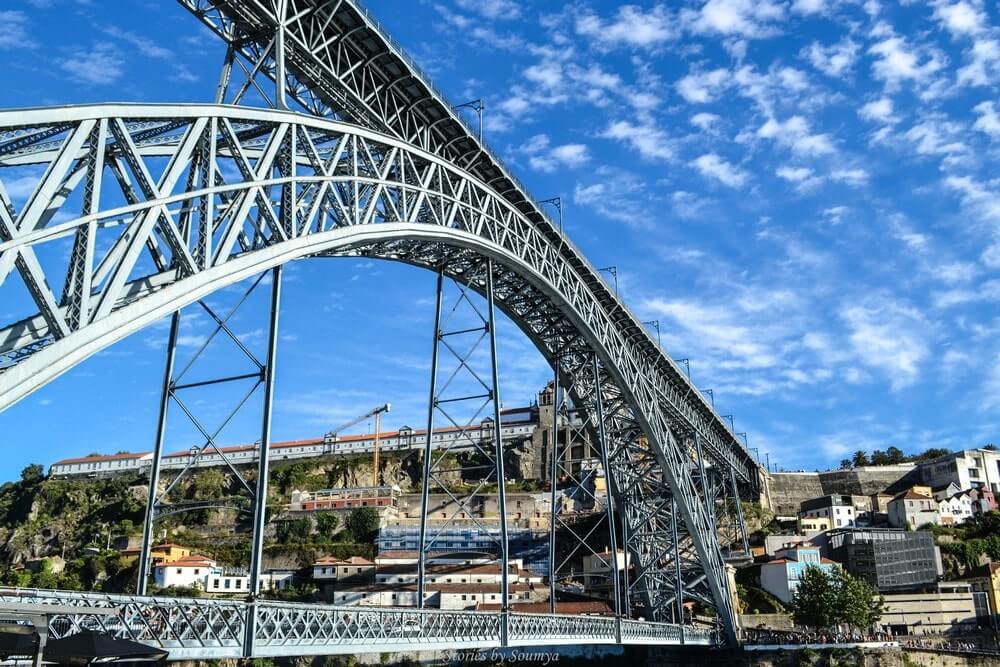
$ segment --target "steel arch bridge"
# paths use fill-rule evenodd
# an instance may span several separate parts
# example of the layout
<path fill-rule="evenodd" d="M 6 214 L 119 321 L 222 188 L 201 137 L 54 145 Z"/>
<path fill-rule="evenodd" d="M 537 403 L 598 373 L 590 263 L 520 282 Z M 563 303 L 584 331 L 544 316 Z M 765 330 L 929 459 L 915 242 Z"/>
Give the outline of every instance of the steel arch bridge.
<path fill-rule="evenodd" d="M 736 639 L 735 609 L 716 526 L 718 501 L 753 494 L 761 472 L 735 434 L 570 241 L 546 218 L 524 189 L 357 3 L 304 0 L 182 2 L 230 44 L 217 101 L 240 102 L 249 89 L 266 95 L 269 80 L 276 109 L 228 105 L 100 105 L 0 112 L 0 286 L 16 271 L 37 306 L 39 314 L 16 322 L 0 322 L 0 411 L 30 394 L 98 351 L 221 288 L 301 258 L 360 256 L 403 262 L 429 269 L 484 296 L 517 324 L 548 360 L 599 445 L 625 547 L 636 569 L 613 633 L 618 641 L 648 632 L 661 643 L 706 642 L 708 635 L 682 623 L 673 630 L 637 630 L 628 616 L 633 592 L 651 629 L 671 620 L 683 621 L 683 601 L 700 601 L 715 608 L 727 641 Z M 255 601 L 240 613 L 244 655 L 260 655 L 261 641 L 281 635 L 318 609 L 266 614 Z M 35 175 L 33 192 L 19 208 L 3 189 L 5 174 Z M 484 632 L 480 645 L 512 645 L 511 613 L 503 613 L 496 632 Z M 54 265 L 52 247 L 70 240 L 73 252 Z M 373 611 L 372 626 L 382 638 L 391 623 Z M 344 647 L 343 637 L 319 621 L 329 643 Z M 119 603 L 170 607 L 167 603 L 138 598 Z M 537 624 L 539 643 L 559 619 Z M 588 631 L 578 624 L 572 642 L 586 641 Z M 416 617 L 421 628 L 433 622 L 435 611 Z M 239 88 L 230 79 L 239 67 L 247 77 Z M 494 351 L 493 402 L 499 402 Z M 200 632 L 218 632 L 207 621 Z M 497 466 L 503 459 L 497 435 Z M 56 599 L 40 592 L 37 601 Z"/>

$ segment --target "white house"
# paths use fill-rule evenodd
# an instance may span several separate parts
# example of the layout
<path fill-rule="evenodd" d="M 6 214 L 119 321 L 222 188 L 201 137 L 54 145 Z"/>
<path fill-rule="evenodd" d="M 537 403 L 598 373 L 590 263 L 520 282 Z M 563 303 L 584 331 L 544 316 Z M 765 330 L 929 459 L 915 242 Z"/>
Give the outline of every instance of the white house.
<path fill-rule="evenodd" d="M 799 519 L 825 519 L 829 521 L 829 528 L 854 526 L 856 522 L 856 513 L 852 497 L 848 495 L 830 495 L 804 501 L 800 505 Z"/>
<path fill-rule="evenodd" d="M 965 491 L 956 493 L 946 498 L 941 499 L 938 503 L 939 513 L 940 517 L 938 523 L 941 525 L 951 525 L 963 523 L 973 518 L 974 512 L 974 502 L 969 491 Z"/>
<path fill-rule="evenodd" d="M 911 489 L 896 495 L 888 504 L 887 509 L 888 519 L 890 526 L 898 528 L 916 528 L 928 523 L 937 524 L 941 518 L 939 504 L 931 496 L 918 493 Z"/>
<path fill-rule="evenodd" d="M 164 563 L 154 567 L 154 582 L 159 588 L 173 587 L 196 587 L 206 591 L 206 580 L 212 570 L 216 568 L 216 561 L 204 556 L 196 554 L 192 554 L 168 563 Z"/>

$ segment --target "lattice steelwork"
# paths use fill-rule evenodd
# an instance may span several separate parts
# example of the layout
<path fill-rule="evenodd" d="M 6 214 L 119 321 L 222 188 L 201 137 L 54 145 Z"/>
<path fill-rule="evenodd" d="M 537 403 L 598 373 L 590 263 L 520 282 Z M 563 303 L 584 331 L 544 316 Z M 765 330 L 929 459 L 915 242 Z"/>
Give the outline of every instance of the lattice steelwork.
<path fill-rule="evenodd" d="M 297 105 L 320 118 L 285 112 L 214 106 L 91 106 L 0 113 L 0 286 L 15 268 L 39 314 L 0 325 L 0 410 L 31 393 L 95 352 L 218 289 L 305 256 L 360 256 L 402 261 L 438 271 L 494 302 L 526 333 L 555 368 L 600 452 L 631 564 L 622 594 L 623 610 L 648 619 L 680 619 L 683 600 L 700 600 L 715 607 L 729 641 L 735 640 L 734 612 L 714 524 L 719 500 L 760 484 L 760 471 L 737 437 L 578 251 L 541 212 L 536 202 L 355 0 L 179 0 L 230 44 L 217 99 L 245 101 L 249 89 L 273 106 Z M 26 201 L 13 201 L 1 185 L 10 178 L 38 183 Z M 73 241 L 68 260 L 56 248 L 65 238 Z M 618 633 L 643 631 L 622 618 Z M 230 79 L 235 70 L 246 77 L 237 87 Z M 328 119 L 347 119 L 365 128 Z"/>
<path fill-rule="evenodd" d="M 494 539 L 495 547 L 492 553 L 500 567 L 500 599 L 505 610 L 509 603 L 509 565 L 505 492 L 504 454 L 501 436 L 500 407 L 501 403 L 498 374 L 492 260 L 485 257 L 473 265 L 463 265 L 452 284 L 451 298 L 445 302 L 446 288 L 443 268 L 439 269 L 437 278 L 426 439 L 423 455 L 423 467 L 417 599 L 420 606 L 424 605 L 426 562 L 431 551 L 447 551 L 437 540 L 460 518 L 473 523 Z M 477 517 L 475 502 L 488 489 L 496 488 L 499 509 L 499 534 L 492 532 Z M 429 495 L 433 492 L 441 493 L 451 501 L 451 514 L 443 521 L 430 522 Z M 479 296 L 460 282 L 485 273 L 486 304 L 477 303 Z M 434 433 L 437 418 L 445 428 L 454 429 L 446 442 Z"/>
<path fill-rule="evenodd" d="M 557 594 L 565 583 L 579 584 L 586 580 L 598 579 L 606 581 L 612 607 L 617 615 L 621 612 L 616 554 L 617 542 L 613 503 L 606 485 L 604 493 L 598 490 L 598 479 L 608 480 L 606 450 L 599 422 L 603 406 L 597 404 L 601 397 L 594 391 L 589 397 L 595 402 L 586 406 L 575 406 L 572 397 L 582 394 L 574 387 L 575 376 L 569 375 L 569 386 L 564 388 L 560 378 L 563 362 L 569 367 L 590 360 L 593 372 L 597 372 L 597 360 L 585 349 L 578 353 L 568 350 L 556 357 L 556 367 L 552 387 L 552 428 L 548 438 L 550 497 L 550 538 L 549 563 L 550 611 L 555 614 Z M 578 567 L 587 556 L 592 556 L 597 562 L 593 571 L 584 571 Z M 587 387 L 595 388 L 594 376 L 590 376 Z M 607 546 L 604 550 L 595 549 L 597 542 Z M 580 449 L 579 454 L 574 454 L 575 447 Z M 570 508 L 564 507 L 563 497 Z M 580 509 L 590 510 L 581 515 Z"/>
<path fill-rule="evenodd" d="M 663 495 L 675 489 L 680 510 L 722 618 L 732 618 L 721 553 L 689 469 L 692 459 L 675 438 L 677 420 L 690 415 L 689 428 L 703 425 L 693 406 L 682 401 L 662 372 L 665 358 L 648 355 L 641 339 L 630 338 L 615 313 L 602 307 L 584 276 L 559 254 L 566 249 L 564 239 L 552 240 L 493 190 L 445 161 L 398 141 L 354 126 L 280 112 L 225 107 L 101 106 L 0 114 L 0 130 L 7 136 L 45 136 L 46 143 L 25 147 L 8 157 L 8 164 L 38 164 L 46 166 L 31 204 L 19 211 L 6 199 L 0 215 L 7 236 L 0 244 L 4 265 L 17 265 L 42 314 L 0 330 L 0 353 L 8 354 L 8 366 L 0 375 L 0 407 L 11 404 L 100 349 L 212 291 L 298 257 L 324 254 L 381 257 L 442 270 L 487 295 L 486 273 L 470 270 L 486 257 L 495 258 L 495 302 L 527 333 L 550 361 L 573 350 L 596 352 L 602 364 L 602 387 L 608 406 L 606 433 L 622 499 L 633 538 L 643 530 L 652 540 L 630 542 L 649 616 L 667 616 L 658 591 L 671 577 L 657 545 L 663 534 Z M 87 216 L 66 209 L 68 220 L 49 226 L 41 211 L 59 209 L 84 178 L 75 177 L 102 152 L 109 163 L 131 163 L 146 170 L 157 187 L 146 197 L 133 200 L 106 191 Z M 61 239 L 95 231 L 111 236 L 103 252 L 94 247 L 72 259 L 72 271 L 90 275 L 92 290 L 88 299 L 79 299 L 71 292 L 54 293 L 42 274 L 37 278 L 21 261 Z M 188 187 L 191 164 L 213 164 L 213 188 Z M 266 193 L 269 186 L 286 184 L 280 217 Z M 178 212 L 202 206 L 213 213 L 188 224 Z M 115 127 L 104 143 L 92 141 L 94 127 Z M 733 472 L 745 481 L 753 470 L 738 465 Z M 574 396 L 575 406 L 593 405 L 592 397 Z M 585 385 L 587 380 L 572 378 L 566 385 Z M 78 324 L 66 315 L 79 312 Z M 53 341 L 39 349 L 38 340 Z"/>
<path fill-rule="evenodd" d="M 616 643 L 620 634 L 622 644 L 681 644 L 682 631 L 677 625 L 601 617 L 484 612 L 384 609 L 363 607 L 199 599 L 166 598 L 55 591 L 0 589 L 0 603 L 30 604 L 41 612 L 47 604 L 81 607 L 80 614 L 54 614 L 49 621 L 50 639 L 60 638 L 86 629 L 103 631 L 117 637 L 143 642 L 169 651 L 169 660 L 201 660 L 243 657 L 246 632 L 253 631 L 254 657 L 344 654 L 414 650 L 434 650 L 512 646 Z M 718 641 L 712 630 L 688 628 L 683 631 L 685 644 L 709 645 Z M 109 616 L 87 612 L 87 608 L 116 609 L 117 613 Z M 505 622 L 509 630 L 506 643 L 502 640 Z"/>

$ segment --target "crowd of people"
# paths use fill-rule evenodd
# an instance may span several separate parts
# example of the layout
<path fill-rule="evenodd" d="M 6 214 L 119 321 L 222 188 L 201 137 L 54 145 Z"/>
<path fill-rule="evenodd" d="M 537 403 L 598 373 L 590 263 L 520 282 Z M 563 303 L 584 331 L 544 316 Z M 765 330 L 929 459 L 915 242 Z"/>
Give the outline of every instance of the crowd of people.
<path fill-rule="evenodd" d="M 749 644 L 772 645 L 786 644 L 793 645 L 880 643 L 894 642 L 893 637 L 886 633 L 864 633 L 859 631 L 839 633 L 825 632 L 781 631 L 766 629 L 748 629 L 743 632 L 743 642 Z"/>

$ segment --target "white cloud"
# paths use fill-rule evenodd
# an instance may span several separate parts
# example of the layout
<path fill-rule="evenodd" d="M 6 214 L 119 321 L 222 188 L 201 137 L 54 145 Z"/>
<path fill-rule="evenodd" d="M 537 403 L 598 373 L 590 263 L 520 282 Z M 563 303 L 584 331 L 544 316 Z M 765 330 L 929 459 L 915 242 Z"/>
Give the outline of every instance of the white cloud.
<path fill-rule="evenodd" d="M 714 179 L 730 187 L 739 188 L 745 183 L 748 177 L 747 173 L 727 162 L 714 152 L 700 156 L 692 161 L 692 165 L 705 177 Z"/>
<path fill-rule="evenodd" d="M 935 52 L 923 54 L 913 48 L 903 37 L 892 36 L 877 43 L 869 49 L 869 53 L 878 57 L 872 65 L 873 76 L 884 81 L 888 89 L 894 89 L 906 81 L 923 84 L 929 81 L 932 76 L 944 66 L 943 57 Z"/>
<path fill-rule="evenodd" d="M 555 88 L 561 85 L 563 81 L 563 74 L 562 67 L 558 62 L 552 61 L 545 61 L 533 65 L 525 69 L 524 74 L 525 78 L 546 88 Z"/>
<path fill-rule="evenodd" d="M 882 371 L 887 377 L 893 389 L 901 389 L 914 383 L 919 377 L 921 365 L 928 355 L 928 348 L 922 334 L 926 326 L 918 313 L 891 303 L 875 306 L 854 305 L 842 309 L 839 314 L 850 330 L 848 337 L 855 355 L 870 368 Z"/>
<path fill-rule="evenodd" d="M 813 173 L 812 169 L 804 167 L 787 167 L 783 166 L 776 170 L 776 175 L 781 178 L 790 182 L 796 183 L 800 183 L 810 178 Z"/>
<path fill-rule="evenodd" d="M 577 183 L 574 190 L 573 201 L 579 205 L 589 206 L 604 217 L 638 227 L 648 227 L 651 222 L 651 207 L 642 182 L 631 173 L 603 168 L 597 170 L 598 180 L 590 184 Z"/>
<path fill-rule="evenodd" d="M 583 144 L 574 143 L 552 146 L 549 137 L 543 133 L 532 137 L 514 151 L 528 157 L 529 164 L 534 170 L 550 173 L 562 166 L 572 168 L 578 167 L 586 163 L 590 158 L 587 146 Z"/>
<path fill-rule="evenodd" d="M 512 0 L 456 0 L 457 4 L 465 10 L 475 11 L 487 18 L 494 20 L 501 19 L 512 19 L 517 18 L 520 14 L 520 4 Z"/>
<path fill-rule="evenodd" d="M 959 69 L 957 75 L 957 82 L 961 85 L 986 86 L 993 86 L 1000 73 L 1000 43 L 996 39 L 983 37 L 975 39 L 971 48 L 965 52 L 968 64 Z"/>
<path fill-rule="evenodd" d="M 802 53 L 816 69 L 833 78 L 840 78 L 851 69 L 856 59 L 859 47 L 857 43 L 849 38 L 835 44 L 825 47 L 815 41 L 807 48 Z"/>
<path fill-rule="evenodd" d="M 28 17 L 23 11 L 7 10 L 0 13 L 0 49 L 22 49 L 31 48 L 35 45 L 28 35 Z"/>
<path fill-rule="evenodd" d="M 600 46 L 607 48 L 622 46 L 645 48 L 655 47 L 673 39 L 677 36 L 674 26 L 675 20 L 663 5 L 656 5 L 647 12 L 635 5 L 624 5 L 619 8 L 616 17 L 607 21 L 590 12 L 586 12 L 576 18 L 575 27 L 576 33 L 590 38 Z"/>
<path fill-rule="evenodd" d="M 837 169 L 831 172 L 830 176 L 831 180 L 853 186 L 859 186 L 867 183 L 868 177 L 868 173 L 864 169 L 856 168 L 848 169 Z"/>
<path fill-rule="evenodd" d="M 60 67 L 78 81 L 85 83 L 97 85 L 104 85 L 113 83 L 119 79 L 124 72 L 123 67 L 125 61 L 117 50 L 112 45 L 105 43 L 98 43 L 93 48 L 76 50 L 70 56 L 59 63 Z"/>
<path fill-rule="evenodd" d="M 937 2 L 934 14 L 944 27 L 956 36 L 961 36 L 977 34 L 985 29 L 987 21 L 985 14 L 979 9 L 964 0 L 954 3 Z"/>
<path fill-rule="evenodd" d="M 994 139 L 1000 138 L 1000 117 L 992 101 L 985 101 L 975 106 L 974 110 L 979 116 L 973 126 L 976 129 L 988 135 Z"/>
<path fill-rule="evenodd" d="M 969 176 L 949 176 L 944 179 L 944 184 L 947 188 L 959 193 L 962 198 L 962 205 L 977 213 L 983 219 L 993 222 L 1000 221 L 1000 192 L 992 188 L 987 184 L 980 182 Z"/>
<path fill-rule="evenodd" d="M 830 5 L 827 0 L 795 0 L 791 8 L 792 12 L 805 15 L 819 14 L 824 12 Z"/>
<path fill-rule="evenodd" d="M 715 33 L 730 36 L 738 36 L 748 38 L 759 38 L 771 36 L 778 31 L 777 24 L 784 20 L 784 5 L 770 0 L 709 0 L 698 10 L 683 10 L 682 21 L 691 31 L 698 33 Z"/>
<path fill-rule="evenodd" d="M 941 116 L 928 116 L 908 130 L 903 136 L 913 144 L 918 154 L 933 156 L 953 156 L 965 153 L 969 150 L 962 140 L 967 135 L 962 126 Z"/>
<path fill-rule="evenodd" d="M 721 117 L 715 114 L 704 112 L 700 112 L 691 117 L 690 122 L 701 130 L 707 130 L 720 121 Z"/>
<path fill-rule="evenodd" d="M 893 111 L 894 107 L 892 98 L 884 96 L 876 100 L 871 101 L 863 105 L 859 111 L 860 117 L 866 120 L 888 123 L 894 121 Z"/>
<path fill-rule="evenodd" d="M 650 124 L 637 125 L 627 121 L 615 121 L 608 126 L 601 136 L 605 138 L 613 139 L 624 143 L 638 151 L 641 156 L 647 159 L 662 160 L 670 160 L 673 156 L 673 151 L 669 137 L 660 129 Z"/>
<path fill-rule="evenodd" d="M 780 144 L 790 148 L 793 152 L 804 155 L 819 156 L 836 152 L 831 137 L 827 134 L 811 132 L 809 124 L 803 116 L 793 116 L 783 122 L 770 118 L 759 128 L 757 133 L 760 137 L 773 140 Z"/>
<path fill-rule="evenodd" d="M 689 74 L 678 81 L 675 85 L 677 91 L 688 103 L 704 103 L 711 102 L 716 96 L 728 83 L 730 75 L 728 70 L 721 68 L 709 71 Z"/>
<path fill-rule="evenodd" d="M 105 33 L 117 39 L 119 39 L 133 46 L 138 52 L 147 57 L 157 59 L 170 60 L 174 58 L 174 53 L 170 50 L 161 46 L 154 41 L 134 33 L 122 30 L 114 26 L 103 29 Z"/>

